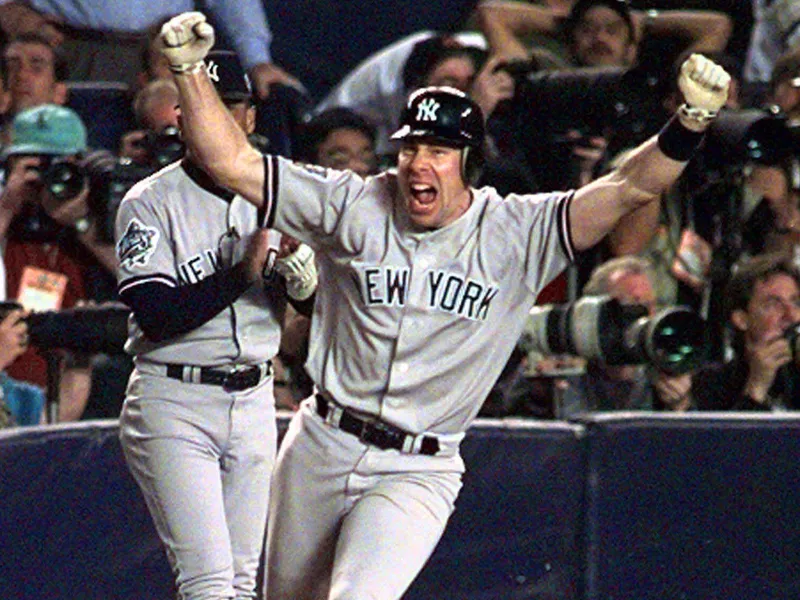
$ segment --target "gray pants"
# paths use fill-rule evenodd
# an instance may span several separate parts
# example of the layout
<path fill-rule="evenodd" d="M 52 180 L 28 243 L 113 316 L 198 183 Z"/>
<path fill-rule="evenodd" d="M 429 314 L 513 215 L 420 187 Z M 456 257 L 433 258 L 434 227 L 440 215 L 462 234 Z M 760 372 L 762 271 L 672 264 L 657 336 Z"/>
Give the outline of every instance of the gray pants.
<path fill-rule="evenodd" d="M 166 547 L 181 599 L 210 600 L 255 598 L 256 574 L 264 543 L 271 473 L 275 457 L 277 437 L 272 378 L 266 378 L 259 386 L 240 392 L 227 392 L 217 386 L 188 383 L 133 371 L 120 420 L 120 438 L 127 463 L 141 489 L 159 535 Z"/>

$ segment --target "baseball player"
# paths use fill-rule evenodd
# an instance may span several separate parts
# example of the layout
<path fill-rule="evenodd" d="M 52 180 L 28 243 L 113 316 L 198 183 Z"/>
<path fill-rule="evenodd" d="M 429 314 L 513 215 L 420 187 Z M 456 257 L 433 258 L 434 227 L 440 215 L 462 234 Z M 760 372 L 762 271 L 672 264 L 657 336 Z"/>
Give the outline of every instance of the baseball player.
<path fill-rule="evenodd" d="M 306 166 L 252 150 L 217 100 L 201 62 L 214 40 L 214 31 L 200 12 L 173 17 L 162 29 L 164 52 L 174 71 L 180 92 L 187 144 L 214 178 L 260 208 L 265 223 L 314 247 L 320 271 L 307 366 L 317 390 L 295 414 L 277 457 L 269 515 L 266 582 L 268 600 L 335 599 L 398 599 L 417 575 L 439 541 L 458 495 L 464 468 L 458 445 L 510 354 L 539 290 L 569 264 L 576 252 L 594 245 L 623 218 L 636 218 L 636 209 L 654 201 L 679 176 L 726 96 L 730 77 L 719 66 L 697 54 L 685 62 L 679 82 L 688 102 L 656 137 L 639 146 L 618 170 L 576 191 L 500 197 L 493 188 L 474 189 L 471 184 L 480 168 L 484 127 L 479 108 L 465 95 L 449 88 L 422 88 L 411 95 L 394 138 L 400 142 L 397 170 L 362 179 L 352 173 Z"/>
<path fill-rule="evenodd" d="M 301 301 L 313 293 L 317 277 L 307 247 L 296 248 L 289 256 L 277 259 L 282 236 L 258 227 L 264 217 L 255 206 L 234 193 L 213 184 L 188 151 L 185 158 L 135 185 L 120 205 L 116 223 L 120 297 L 133 309 L 126 350 L 134 355 L 134 367 L 120 420 L 120 436 L 126 461 L 141 490 L 174 570 L 180 599 L 254 599 L 257 568 L 263 548 L 271 473 L 277 446 L 271 358 L 277 353 L 287 293 Z M 233 53 L 214 53 L 204 64 L 237 128 L 243 135 L 253 130 L 255 117 L 246 76 Z M 288 272 L 286 283 L 275 271 Z"/>

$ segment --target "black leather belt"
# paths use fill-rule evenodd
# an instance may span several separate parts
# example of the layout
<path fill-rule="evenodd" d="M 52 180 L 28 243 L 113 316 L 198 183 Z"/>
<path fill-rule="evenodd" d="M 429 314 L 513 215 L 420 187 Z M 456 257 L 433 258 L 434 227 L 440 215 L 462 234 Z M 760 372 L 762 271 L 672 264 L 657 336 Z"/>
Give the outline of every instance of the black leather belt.
<path fill-rule="evenodd" d="M 257 386 L 262 379 L 272 374 L 272 364 L 270 360 L 260 365 L 239 366 L 226 370 L 209 367 L 194 367 L 190 365 L 167 364 L 167 376 L 181 381 L 220 386 L 229 391 L 241 391 Z M 199 372 L 198 379 L 193 379 L 193 372 Z"/>
<path fill-rule="evenodd" d="M 403 451 L 408 441 L 408 447 L 413 447 L 413 441 L 416 436 L 394 426 L 378 421 L 368 421 L 357 416 L 345 409 L 341 409 L 342 413 L 338 423 L 338 428 L 357 437 L 363 442 L 384 449 L 394 449 Z M 426 435 L 422 438 L 421 443 L 416 453 L 431 456 L 437 454 L 440 448 L 438 438 Z M 315 395 L 317 413 L 326 420 L 329 412 L 329 401 L 319 394 Z"/>

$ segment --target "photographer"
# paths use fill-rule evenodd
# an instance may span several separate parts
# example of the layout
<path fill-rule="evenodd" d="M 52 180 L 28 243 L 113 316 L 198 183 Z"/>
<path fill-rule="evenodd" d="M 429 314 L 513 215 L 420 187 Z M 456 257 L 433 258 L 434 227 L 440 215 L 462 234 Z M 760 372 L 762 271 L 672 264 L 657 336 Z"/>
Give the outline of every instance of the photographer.
<path fill-rule="evenodd" d="M 29 343 L 27 326 L 24 319 L 27 313 L 22 310 L 12 310 L 8 312 L 0 312 L 0 429 L 13 426 L 34 425 L 43 421 L 45 400 L 43 391 L 39 387 L 13 379 L 5 372 L 6 368 L 25 352 Z M 0 293 L 0 300 L 4 297 Z"/>
<path fill-rule="evenodd" d="M 585 373 L 565 380 L 567 384 L 560 386 L 559 399 L 556 415 L 561 418 L 569 418 L 583 412 L 621 410 L 661 410 L 683 412 L 694 408 L 690 397 L 691 379 L 689 374 L 674 375 L 660 370 L 650 365 L 610 365 L 599 359 L 589 359 L 587 363 Z M 583 290 L 584 296 L 610 295 L 624 305 L 642 305 L 647 307 L 651 316 L 655 314 L 656 302 L 653 287 L 653 268 L 645 259 L 630 256 L 610 260 L 597 267 Z"/>
<path fill-rule="evenodd" d="M 87 152 L 85 127 L 75 112 L 57 105 L 43 105 L 21 111 L 13 121 L 11 143 L 4 152 L 5 185 L 0 196 L 0 237 L 5 243 L 4 255 L 8 295 L 30 310 L 51 310 L 71 307 L 90 299 L 89 279 L 92 274 L 110 277 L 108 270 L 116 261 L 112 246 L 98 241 L 96 227 L 89 212 L 89 202 L 92 186 L 85 167 Z M 91 368 L 85 357 L 58 354 L 47 348 L 30 348 L 9 369 L 10 376 L 44 387 L 53 381 L 48 376 L 48 356 L 59 364 L 60 398 L 59 420 L 74 420 L 80 417 L 86 404 L 91 382 Z"/>
<path fill-rule="evenodd" d="M 764 254 L 745 260 L 735 269 L 725 291 L 725 319 L 733 333 L 733 359 L 698 370 L 693 379 L 693 395 L 700 410 L 766 411 L 800 410 L 800 354 L 797 334 L 787 333 L 800 323 L 800 271 L 784 254 Z"/>
<path fill-rule="evenodd" d="M 154 171 L 182 157 L 185 152 L 178 133 L 178 91 L 172 79 L 157 79 L 148 83 L 137 93 L 133 103 L 133 109 L 138 129 L 127 132 L 122 136 L 119 155 L 130 159 L 139 166 Z"/>

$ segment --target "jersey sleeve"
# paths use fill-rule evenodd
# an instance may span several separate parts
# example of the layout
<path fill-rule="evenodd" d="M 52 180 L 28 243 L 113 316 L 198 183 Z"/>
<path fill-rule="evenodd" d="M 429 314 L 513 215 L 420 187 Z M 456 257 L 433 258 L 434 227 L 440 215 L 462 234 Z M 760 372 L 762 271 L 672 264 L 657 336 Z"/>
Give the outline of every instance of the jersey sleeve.
<path fill-rule="evenodd" d="M 498 219 L 504 236 L 515 248 L 513 252 L 520 258 L 524 282 L 529 291 L 536 295 L 551 281 L 575 260 L 575 251 L 570 231 L 569 207 L 575 192 L 571 191 L 519 196 L 511 195 L 500 204 L 502 218 Z"/>
<path fill-rule="evenodd" d="M 365 180 L 350 171 L 340 171 L 309 164 L 294 162 L 282 157 L 265 155 L 265 180 L 263 221 L 261 225 L 287 234 L 315 248 L 335 235 L 353 207 L 365 198 Z"/>
<path fill-rule="evenodd" d="M 169 241 L 168 222 L 164 213 L 159 210 L 158 198 L 152 188 L 137 184 L 128 193 L 120 205 L 115 222 L 116 251 L 119 264 L 118 271 L 118 285 L 120 294 L 133 286 L 151 282 L 158 283 L 174 287 L 178 286 L 173 249 Z"/>

